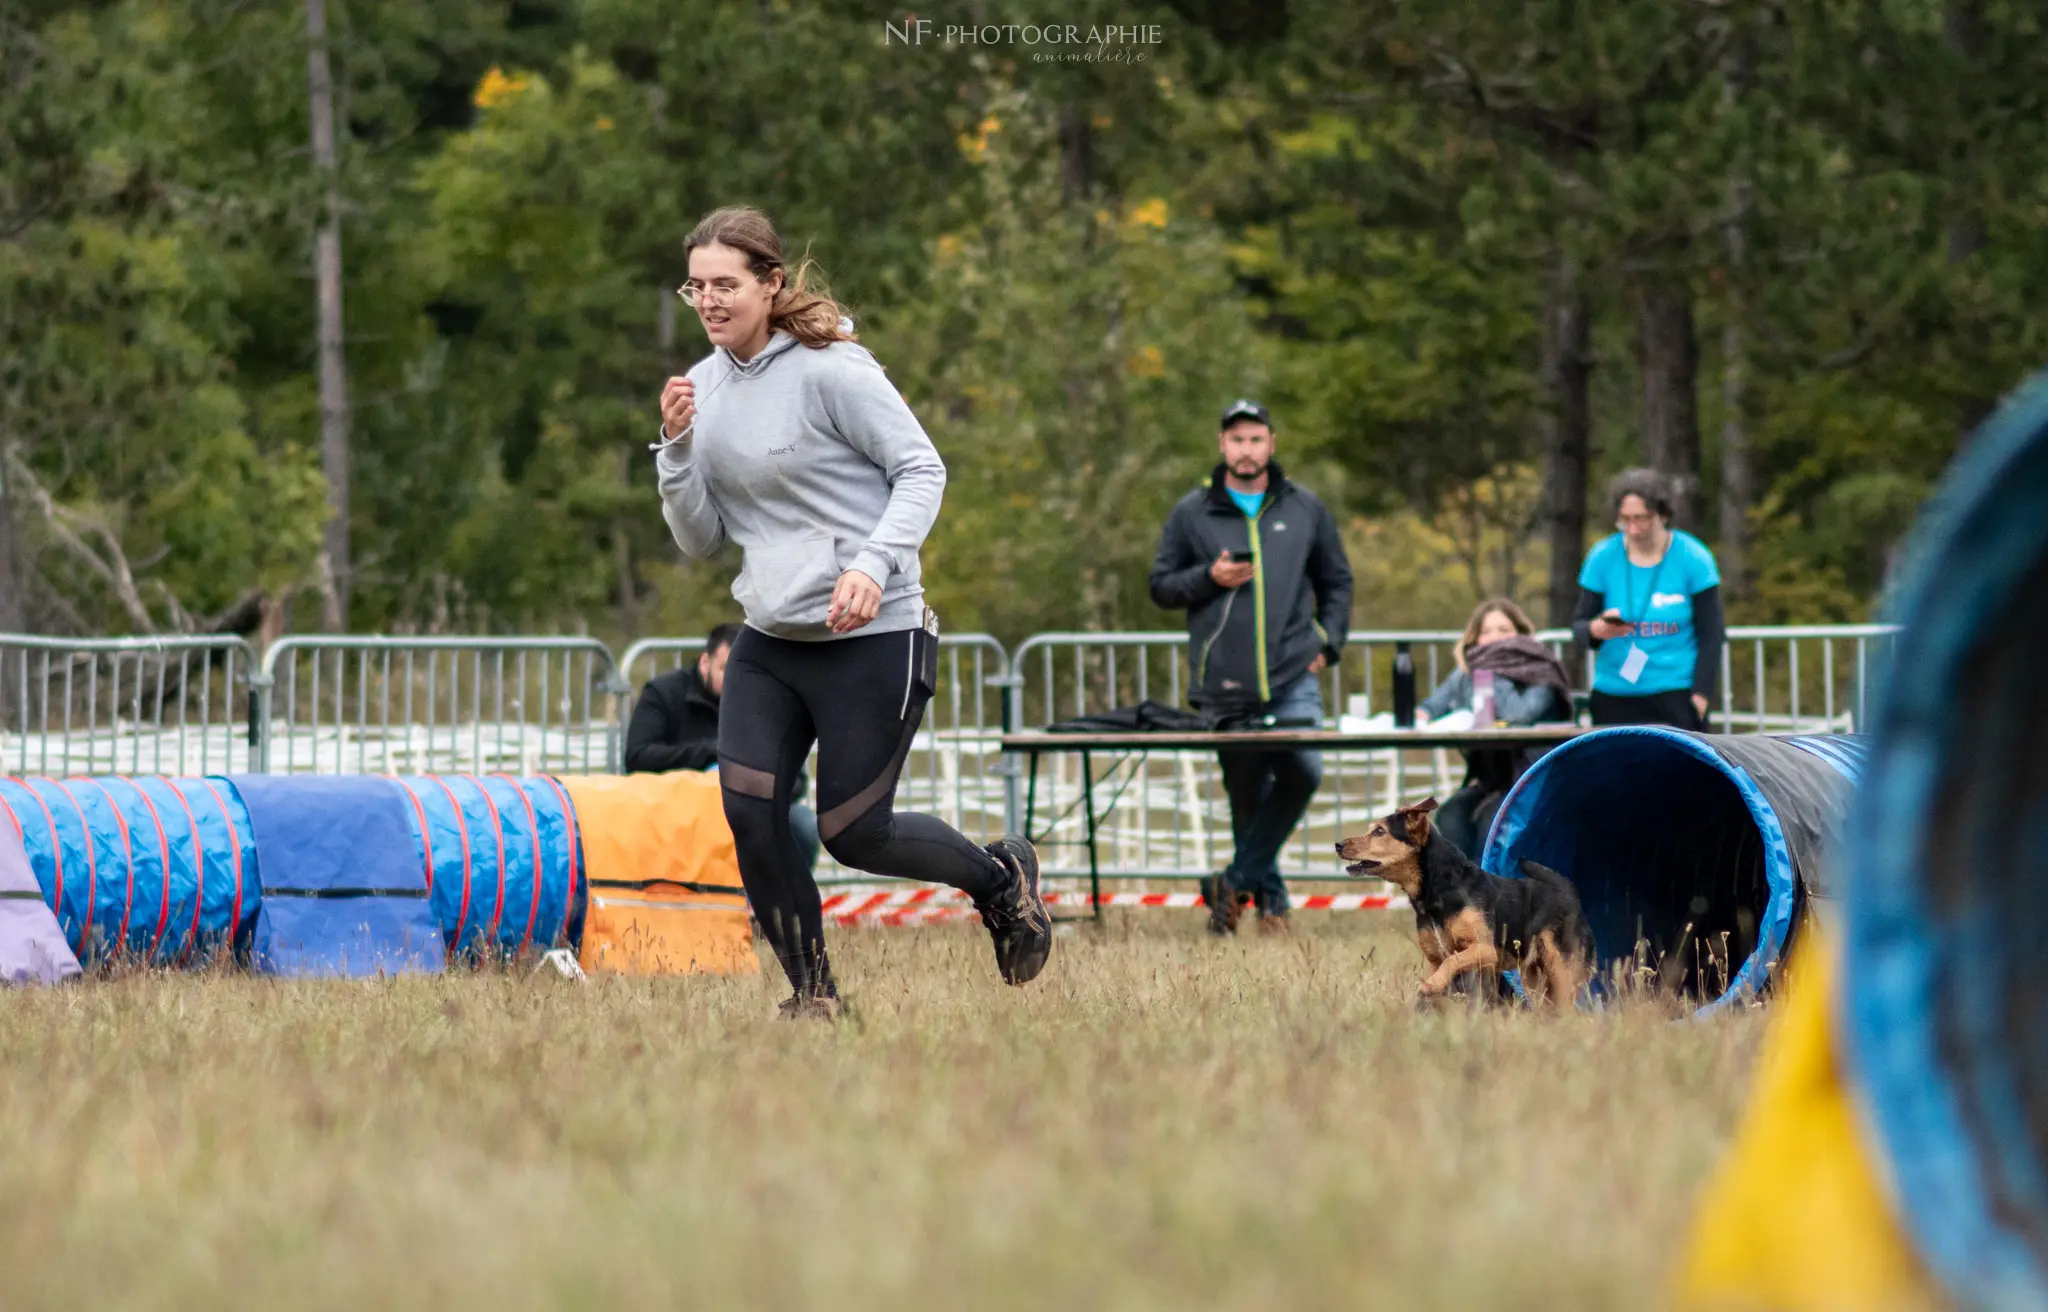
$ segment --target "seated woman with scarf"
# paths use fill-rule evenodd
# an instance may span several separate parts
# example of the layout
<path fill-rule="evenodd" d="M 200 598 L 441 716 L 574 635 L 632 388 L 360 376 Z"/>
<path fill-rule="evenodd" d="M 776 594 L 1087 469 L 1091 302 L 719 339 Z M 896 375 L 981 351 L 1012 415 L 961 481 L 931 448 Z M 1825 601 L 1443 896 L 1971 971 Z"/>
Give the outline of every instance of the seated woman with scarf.
<path fill-rule="evenodd" d="M 1455 653 L 1457 668 L 1417 709 L 1417 725 L 1460 709 L 1477 710 L 1483 717 L 1473 727 L 1522 726 L 1573 718 L 1570 681 L 1558 657 L 1533 637 L 1534 625 L 1512 600 L 1496 598 L 1481 603 L 1471 614 Z M 1538 749 L 1497 748 L 1466 752 L 1468 774 L 1462 787 L 1441 807 L 1434 824 L 1455 846 L 1474 858 L 1507 791 L 1542 751 Z M 1491 686 L 1491 712 L 1473 704 L 1486 684 Z"/>

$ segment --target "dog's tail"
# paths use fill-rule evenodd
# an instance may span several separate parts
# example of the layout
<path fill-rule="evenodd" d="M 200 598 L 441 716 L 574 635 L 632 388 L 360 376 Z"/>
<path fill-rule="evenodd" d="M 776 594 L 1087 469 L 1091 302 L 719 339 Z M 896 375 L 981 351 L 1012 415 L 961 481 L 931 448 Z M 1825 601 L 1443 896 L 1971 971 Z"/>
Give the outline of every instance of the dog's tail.
<path fill-rule="evenodd" d="M 1520 868 L 1527 877 L 1562 891 L 1571 893 L 1576 901 L 1576 889 L 1569 879 L 1557 871 L 1530 859 L 1523 859 L 1520 863 Z"/>

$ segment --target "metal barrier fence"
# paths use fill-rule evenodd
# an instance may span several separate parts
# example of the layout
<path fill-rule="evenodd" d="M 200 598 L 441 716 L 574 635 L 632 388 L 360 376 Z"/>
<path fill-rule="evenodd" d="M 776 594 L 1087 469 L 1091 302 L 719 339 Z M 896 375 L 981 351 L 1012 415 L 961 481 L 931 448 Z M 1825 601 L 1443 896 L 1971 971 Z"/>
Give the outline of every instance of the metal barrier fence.
<path fill-rule="evenodd" d="M 1217 762 L 1212 753 L 1130 752 L 1094 762 L 1099 852 L 1105 877 L 1190 879 L 1213 873 L 1227 862 L 1233 843 Z M 1033 727 L 1151 698 L 1172 704 L 1184 703 L 1188 670 L 1185 633 L 1160 632 L 1136 634 L 1054 633 L 1028 638 L 1012 655 L 1012 722 Z M 1391 799 L 1433 792 L 1445 797 L 1463 778 L 1463 758 L 1446 751 L 1323 752 L 1323 783 L 1282 859 L 1282 870 L 1291 878 L 1331 875 L 1330 845 L 1360 819 L 1385 812 Z M 1375 686 L 1390 687 L 1394 640 L 1412 642 L 1420 687 L 1433 687 L 1440 645 L 1445 670 L 1457 633 L 1355 634 L 1342 663 L 1322 676 L 1325 721 L 1335 726 L 1347 713 L 1368 714 Z M 1086 871 L 1086 823 L 1078 759 L 1048 754 L 1041 763 L 1037 791 L 1042 861 L 1045 873 L 1071 877 Z M 1116 808 L 1100 814 L 1112 798 Z"/>
<path fill-rule="evenodd" d="M 623 735 L 638 687 L 660 669 L 677 667 L 701 650 L 701 639 L 649 639 L 633 644 L 616 663 L 606 645 L 589 637 L 287 637 L 258 665 L 248 645 L 233 637 L 71 639 L 0 634 L 0 768 L 16 773 L 90 773 L 615 771 L 621 768 Z M 1187 684 L 1183 633 L 1042 633 L 1009 652 L 987 634 L 944 637 L 938 687 L 906 768 L 899 803 L 939 815 L 982 842 L 1020 823 L 1019 767 L 999 752 L 1004 726 L 1035 726 L 1146 699 L 1183 703 Z M 1731 629 L 1715 726 L 1723 731 L 1836 732 L 1856 730 L 1894 638 L 1888 625 Z M 1216 870 L 1230 853 L 1229 820 L 1211 755 L 1137 752 L 1097 766 L 1098 806 L 1117 801 L 1098 832 L 1106 875 L 1184 879 Z M 1456 789 L 1464 769 L 1456 752 L 1421 750 L 1326 753 L 1324 787 L 1282 861 L 1291 878 L 1326 873 L 1329 842 L 1397 799 Z M 1322 675 L 1326 721 L 1336 727 L 1390 708 L 1395 644 L 1410 644 L 1421 694 L 1450 673 L 1456 631 L 1356 632 L 1341 664 Z M 1041 768 L 1038 821 L 1049 875 L 1082 871 L 1079 769 L 1072 757 L 1046 756 Z M 1570 634 L 1553 629 L 1538 635 L 1570 662 Z"/>
<path fill-rule="evenodd" d="M 1894 637 L 1890 625 L 1731 629 L 1714 726 L 1719 732 L 1854 732 Z M 1096 763 L 1097 794 L 1118 804 L 1097 826 L 1104 872 L 1120 877 L 1195 878 L 1221 868 L 1232 846 L 1217 764 L 1208 754 L 1134 752 Z M 1178 705 L 1184 698 L 1187 672 L 1185 633 L 1060 633 L 1032 636 L 1018 647 L 1011 660 L 1012 723 L 1030 727 L 1152 698 Z M 1330 873 L 1329 846 L 1361 818 L 1382 814 L 1400 799 L 1447 794 L 1461 784 L 1465 766 L 1459 753 L 1438 749 L 1324 752 L 1324 781 L 1281 861 L 1290 879 Z M 1336 728 L 1392 709 L 1393 667 L 1398 644 L 1410 646 L 1420 698 L 1452 671 L 1459 631 L 1364 631 L 1350 635 L 1342 662 L 1321 677 L 1326 723 Z M 1079 766 L 1068 758 L 1048 756 L 1040 767 L 1040 832 L 1050 832 L 1043 855 L 1047 872 L 1072 875 L 1085 869 Z M 1537 635 L 1570 666 L 1572 636 L 1568 630 L 1544 630 Z M 1581 657 L 1584 683 L 1591 683 L 1591 654 Z"/>
<path fill-rule="evenodd" d="M 1723 653 L 1721 686 L 1714 727 L 1720 731 L 1825 733 L 1855 731 L 1897 630 L 1892 625 L 1731 627 Z M 1011 664 L 1019 695 L 1013 712 L 1019 725 L 1043 724 L 1151 697 L 1178 704 L 1185 694 L 1187 638 L 1179 632 L 1145 633 L 1054 633 L 1032 636 L 1018 647 Z M 1458 630 L 1362 631 L 1350 635 L 1341 664 L 1322 675 L 1325 714 L 1362 719 L 1392 708 L 1392 671 L 1398 645 L 1410 646 L 1419 696 L 1425 696 L 1453 671 Z M 1571 668 L 1573 637 L 1568 629 L 1547 629 L 1536 634 Z M 1589 651 L 1579 660 L 1581 683 L 1591 686 L 1593 658 Z"/>
<path fill-rule="evenodd" d="M 991 842 L 1011 825 L 1016 811 L 1014 770 L 1000 751 L 1008 657 L 1000 642 L 985 634 L 942 635 L 936 688 L 904 769 L 897 797 L 899 807 L 937 815 L 979 842 Z M 621 725 L 629 723 L 634 700 L 647 679 L 693 660 L 703 647 L 702 639 L 645 639 L 627 648 L 619 664 L 630 690 L 623 699 Z M 809 773 L 815 806 L 815 753 Z M 833 863 L 823 855 L 820 869 Z"/>
<path fill-rule="evenodd" d="M 1726 731 L 1822 733 L 1861 731 L 1883 670 L 1894 650 L 1897 626 L 1873 625 L 1730 628 L 1722 659 L 1720 726 Z"/>
<path fill-rule="evenodd" d="M 265 736 L 258 770 L 273 773 L 557 772 L 602 773 L 617 770 L 619 721 L 615 703 L 626 691 L 608 647 L 589 637 L 368 637 L 317 635 L 282 639 L 266 653 L 255 692 Z"/>
<path fill-rule="evenodd" d="M 250 679 L 257 665 L 249 645 L 234 636 L 123 637 L 97 639 L 0 634 L 0 773 L 62 776 L 117 773 L 202 774 L 251 769 L 260 752 L 260 728 L 249 719 Z"/>

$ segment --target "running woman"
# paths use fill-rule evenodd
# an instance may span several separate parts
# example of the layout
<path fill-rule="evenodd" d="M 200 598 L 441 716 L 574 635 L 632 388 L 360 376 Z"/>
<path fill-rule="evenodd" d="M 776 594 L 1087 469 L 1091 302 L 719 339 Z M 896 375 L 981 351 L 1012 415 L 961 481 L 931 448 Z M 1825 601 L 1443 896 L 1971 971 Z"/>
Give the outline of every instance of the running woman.
<path fill-rule="evenodd" d="M 768 218 L 752 208 L 729 206 L 706 216 L 686 241 L 689 278 L 678 292 L 695 310 L 715 350 L 663 389 L 657 463 L 665 520 L 686 555 L 703 559 L 729 539 L 742 547 L 745 563 L 732 591 L 747 620 L 728 657 L 718 739 L 719 778 L 744 886 L 763 931 L 794 989 L 780 1011 L 788 1017 L 836 1017 L 840 1004 L 824 944 L 820 894 L 788 825 L 792 787 L 815 741 L 817 748 L 819 831 L 824 847 L 845 867 L 952 885 L 968 893 L 993 939 L 998 971 L 1013 986 L 1035 979 L 1051 954 L 1052 933 L 1032 844 L 1013 834 L 983 848 L 934 817 L 893 811 L 893 794 L 936 676 L 937 624 L 923 601 L 919 551 L 939 512 L 947 471 L 925 431 L 828 294 L 806 287 L 807 262 L 787 272 L 783 244 Z"/>

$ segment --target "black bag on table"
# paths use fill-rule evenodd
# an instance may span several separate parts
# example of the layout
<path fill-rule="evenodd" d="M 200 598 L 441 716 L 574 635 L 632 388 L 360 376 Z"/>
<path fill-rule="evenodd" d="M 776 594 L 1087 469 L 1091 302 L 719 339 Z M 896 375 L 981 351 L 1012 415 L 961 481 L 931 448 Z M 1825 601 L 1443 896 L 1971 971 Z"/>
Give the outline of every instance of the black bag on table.
<path fill-rule="evenodd" d="M 1053 733 L 1210 732 L 1219 728 L 1216 718 L 1202 712 L 1185 710 L 1148 699 L 1135 706 L 1122 707 L 1060 721 L 1046 726 L 1044 731 Z"/>

